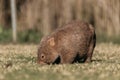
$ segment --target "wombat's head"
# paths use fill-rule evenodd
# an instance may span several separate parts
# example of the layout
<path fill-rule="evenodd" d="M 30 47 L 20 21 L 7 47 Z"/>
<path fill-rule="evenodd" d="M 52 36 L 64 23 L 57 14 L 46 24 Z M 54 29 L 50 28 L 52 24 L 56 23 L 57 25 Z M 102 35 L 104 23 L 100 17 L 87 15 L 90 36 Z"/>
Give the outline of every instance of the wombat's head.
<path fill-rule="evenodd" d="M 58 57 L 59 56 L 58 53 L 55 48 L 56 43 L 55 42 L 54 37 L 50 38 L 43 38 L 40 43 L 40 45 L 38 49 L 37 58 L 38 56 L 38 63 L 41 64 L 50 64 L 55 62 L 55 61 Z"/>

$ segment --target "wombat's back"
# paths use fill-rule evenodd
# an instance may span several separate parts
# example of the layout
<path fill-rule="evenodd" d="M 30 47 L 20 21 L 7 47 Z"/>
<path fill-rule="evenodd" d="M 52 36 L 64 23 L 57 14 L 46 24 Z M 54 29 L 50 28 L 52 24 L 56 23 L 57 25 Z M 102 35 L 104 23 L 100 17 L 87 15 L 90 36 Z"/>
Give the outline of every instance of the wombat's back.
<path fill-rule="evenodd" d="M 60 45 L 59 49 L 62 45 L 62 49 L 64 47 L 75 49 L 78 49 L 82 47 L 85 48 L 87 48 L 88 44 L 89 46 L 89 42 L 91 35 L 95 34 L 91 31 L 95 31 L 93 30 L 94 28 L 91 29 L 89 24 L 84 22 L 76 21 L 74 22 L 72 22 L 65 25 L 62 25 L 64 26 L 59 28 L 51 35 L 54 36 L 55 36 L 56 40 L 56 41 L 58 44 L 59 47 Z"/>

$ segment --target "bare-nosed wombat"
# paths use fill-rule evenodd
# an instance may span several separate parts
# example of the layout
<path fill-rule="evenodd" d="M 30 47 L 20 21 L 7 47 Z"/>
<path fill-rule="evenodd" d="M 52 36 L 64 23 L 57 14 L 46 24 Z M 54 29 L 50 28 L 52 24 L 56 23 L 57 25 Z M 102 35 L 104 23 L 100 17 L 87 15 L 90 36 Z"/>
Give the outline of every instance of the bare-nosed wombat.
<path fill-rule="evenodd" d="M 43 64 L 66 63 L 82 62 L 91 62 L 91 60 L 94 48 L 95 48 L 96 40 L 96 36 L 95 31 L 93 26 L 85 22 L 79 21 L 73 21 L 73 22 L 66 24 L 62 27 L 57 28 L 51 35 L 44 37 L 42 39 L 40 43 L 40 45 L 38 49 L 37 58 L 38 56 L 38 62 L 39 64 Z"/>

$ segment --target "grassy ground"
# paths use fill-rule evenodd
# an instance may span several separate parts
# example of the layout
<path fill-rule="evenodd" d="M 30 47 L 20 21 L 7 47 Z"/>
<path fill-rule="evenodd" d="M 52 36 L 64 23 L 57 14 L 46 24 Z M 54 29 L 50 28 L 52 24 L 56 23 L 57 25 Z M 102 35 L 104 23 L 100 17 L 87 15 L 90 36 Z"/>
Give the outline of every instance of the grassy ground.
<path fill-rule="evenodd" d="M 117 45 L 109 43 L 100 43 L 102 44 L 97 44 L 97 46 L 94 52 L 93 58 L 93 62 L 92 63 L 88 63 L 82 64 L 84 63 L 78 64 L 73 64 L 55 65 L 45 65 L 43 66 L 36 64 L 36 55 L 37 45 L 11 45 L 13 44 L 5 45 L 0 45 L 0 80 L 119 80 L 120 78 L 120 45 Z"/>

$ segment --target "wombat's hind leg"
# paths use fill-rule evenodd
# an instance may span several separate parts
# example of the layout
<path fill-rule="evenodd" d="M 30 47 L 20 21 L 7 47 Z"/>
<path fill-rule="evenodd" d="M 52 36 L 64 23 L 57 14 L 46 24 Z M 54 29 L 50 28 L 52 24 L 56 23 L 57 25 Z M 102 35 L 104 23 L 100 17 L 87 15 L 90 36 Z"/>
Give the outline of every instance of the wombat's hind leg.
<path fill-rule="evenodd" d="M 87 63 L 92 61 L 91 58 L 92 60 L 93 51 L 95 47 L 96 42 L 97 41 L 93 39 L 92 41 L 91 39 L 91 42 L 89 46 L 88 50 L 85 61 Z"/>
<path fill-rule="evenodd" d="M 90 25 L 91 30 L 93 34 L 92 33 L 92 38 L 90 42 L 90 43 L 86 57 L 85 62 L 91 62 L 92 54 L 93 56 L 93 51 L 96 45 L 96 36 L 94 28 Z"/>

